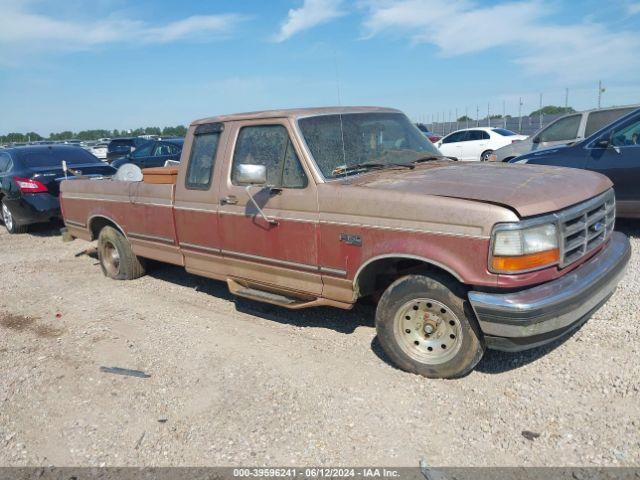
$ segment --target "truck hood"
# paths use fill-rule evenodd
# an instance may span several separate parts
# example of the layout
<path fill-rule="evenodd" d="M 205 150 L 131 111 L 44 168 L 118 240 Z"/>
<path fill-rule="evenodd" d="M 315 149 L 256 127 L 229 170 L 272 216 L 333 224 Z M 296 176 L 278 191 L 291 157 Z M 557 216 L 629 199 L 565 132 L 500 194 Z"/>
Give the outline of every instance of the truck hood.
<path fill-rule="evenodd" d="M 556 211 L 588 199 L 601 193 L 612 187 L 610 180 L 605 176 L 588 171 L 558 167 L 535 165 L 515 165 L 499 163 L 478 163 L 435 162 L 421 165 L 414 170 L 390 169 L 365 175 L 352 179 L 352 184 L 367 188 L 373 188 L 385 192 L 390 192 L 422 194 L 471 200 L 496 204 L 510 208 L 523 217 L 533 216 Z"/>

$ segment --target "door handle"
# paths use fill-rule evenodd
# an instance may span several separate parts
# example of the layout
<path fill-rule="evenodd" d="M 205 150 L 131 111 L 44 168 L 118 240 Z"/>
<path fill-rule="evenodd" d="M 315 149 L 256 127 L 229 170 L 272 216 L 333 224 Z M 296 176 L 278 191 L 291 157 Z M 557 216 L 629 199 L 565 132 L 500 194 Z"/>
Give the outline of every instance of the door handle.
<path fill-rule="evenodd" d="M 220 200 L 221 205 L 234 205 L 238 203 L 238 200 L 236 196 L 234 195 L 230 195 L 226 197 L 225 197 Z"/>

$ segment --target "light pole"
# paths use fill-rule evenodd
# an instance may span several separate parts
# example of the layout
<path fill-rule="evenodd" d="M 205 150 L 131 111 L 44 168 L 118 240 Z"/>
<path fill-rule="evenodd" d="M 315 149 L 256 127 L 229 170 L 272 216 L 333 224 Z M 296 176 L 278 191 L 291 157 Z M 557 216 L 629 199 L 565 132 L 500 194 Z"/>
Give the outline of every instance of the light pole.
<path fill-rule="evenodd" d="M 540 110 L 539 115 L 539 128 L 542 128 L 543 120 L 543 113 L 542 109 L 543 101 L 543 95 L 544 94 L 540 93 L 540 97 L 539 106 Z"/>
<path fill-rule="evenodd" d="M 523 102 L 522 97 L 519 98 L 518 117 L 519 115 L 518 132 L 520 134 L 522 134 L 522 110 Z"/>
<path fill-rule="evenodd" d="M 602 92 L 603 93 L 604 93 L 606 89 L 602 86 L 602 82 L 600 81 L 599 80 L 598 87 L 598 109 L 602 108 L 601 107 Z"/>
<path fill-rule="evenodd" d="M 506 102 L 507 101 L 503 100 L 503 128 L 507 129 L 506 128 L 507 126 L 506 113 Z"/>

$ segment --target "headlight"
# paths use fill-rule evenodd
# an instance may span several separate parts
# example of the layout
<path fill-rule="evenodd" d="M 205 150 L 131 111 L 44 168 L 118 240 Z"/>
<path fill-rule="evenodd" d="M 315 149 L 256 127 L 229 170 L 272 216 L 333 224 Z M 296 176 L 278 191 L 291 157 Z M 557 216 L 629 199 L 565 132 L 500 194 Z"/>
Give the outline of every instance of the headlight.
<path fill-rule="evenodd" d="M 547 267 L 558 263 L 560 256 L 557 227 L 555 223 L 546 223 L 539 225 L 523 228 L 518 228 L 518 224 L 499 224 L 494 229 L 490 262 L 490 270 L 496 273 L 520 273 Z"/>
<path fill-rule="evenodd" d="M 520 159 L 522 160 L 518 160 L 512 163 L 521 164 L 526 164 L 528 163 L 528 159 Z"/>

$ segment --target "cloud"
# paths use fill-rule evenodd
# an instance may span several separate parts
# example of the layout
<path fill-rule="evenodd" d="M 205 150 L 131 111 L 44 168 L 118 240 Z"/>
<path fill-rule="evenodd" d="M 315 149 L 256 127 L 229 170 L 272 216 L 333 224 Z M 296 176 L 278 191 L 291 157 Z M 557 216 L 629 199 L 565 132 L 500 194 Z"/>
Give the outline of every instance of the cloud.
<path fill-rule="evenodd" d="M 540 76 L 549 76 L 560 81 L 575 81 L 624 75 L 637 75 L 640 68 L 640 59 L 634 52 L 640 51 L 640 35 L 635 31 L 620 29 L 609 29 L 604 25 L 585 21 L 571 24 L 552 24 L 547 19 L 553 12 L 553 8 L 541 0 L 510 1 L 488 6 L 469 0 L 364 0 L 361 4 L 366 12 L 364 27 L 370 37 L 386 32 L 394 32 L 410 38 L 414 43 L 435 45 L 443 57 L 451 57 L 499 49 L 511 56 L 514 63 L 521 66 L 529 74 Z"/>
<path fill-rule="evenodd" d="M 635 15 L 640 14 L 640 2 L 635 2 L 637 3 L 631 3 L 627 5 L 627 14 L 630 15 Z"/>
<path fill-rule="evenodd" d="M 141 20 L 120 17 L 114 14 L 97 20 L 73 20 L 56 18 L 32 11 L 31 2 L 18 0 L 14 2 L 0 0 L 0 62 L 28 54 L 41 52 L 50 53 L 87 50 L 97 46 L 118 43 L 137 44 L 158 44 L 193 39 L 212 39 L 227 36 L 244 17 L 236 14 L 225 14 L 192 16 L 161 25 L 153 25 Z"/>
<path fill-rule="evenodd" d="M 342 0 L 304 0 L 304 4 L 299 9 L 290 9 L 287 18 L 282 25 L 279 32 L 274 36 L 274 41 L 278 42 L 282 42 L 289 39 L 294 35 L 300 32 L 328 22 L 345 14 L 341 9 Z"/>

